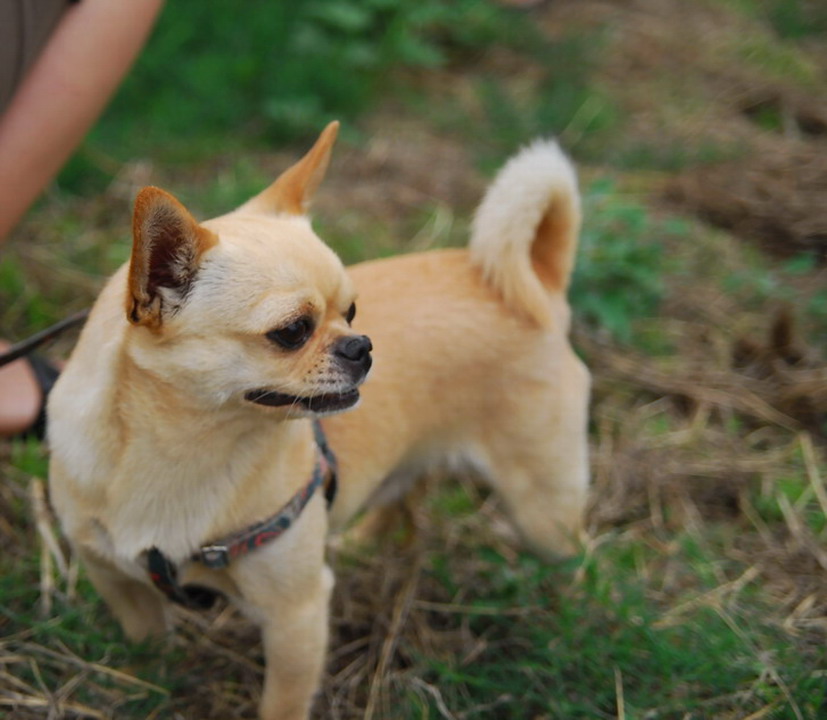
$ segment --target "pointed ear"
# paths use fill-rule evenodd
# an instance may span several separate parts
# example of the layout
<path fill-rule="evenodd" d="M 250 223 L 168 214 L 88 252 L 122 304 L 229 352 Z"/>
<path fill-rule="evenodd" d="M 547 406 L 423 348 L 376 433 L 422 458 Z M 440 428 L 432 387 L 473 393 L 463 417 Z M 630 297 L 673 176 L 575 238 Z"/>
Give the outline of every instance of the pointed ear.
<path fill-rule="evenodd" d="M 170 194 L 156 187 L 144 187 L 136 198 L 133 219 L 133 246 L 129 269 L 126 305 L 127 317 L 131 323 L 157 329 L 161 324 L 163 314 L 177 309 L 185 298 L 195 277 L 203 253 L 217 243 L 217 237 L 198 224 L 182 204 Z"/>
<path fill-rule="evenodd" d="M 275 182 L 262 192 L 243 205 L 241 208 L 261 212 L 303 215 L 307 213 L 313 196 L 324 177 L 328 166 L 332 149 L 336 139 L 340 122 L 334 121 L 327 125 L 312 148 L 303 158 L 277 178 Z"/>

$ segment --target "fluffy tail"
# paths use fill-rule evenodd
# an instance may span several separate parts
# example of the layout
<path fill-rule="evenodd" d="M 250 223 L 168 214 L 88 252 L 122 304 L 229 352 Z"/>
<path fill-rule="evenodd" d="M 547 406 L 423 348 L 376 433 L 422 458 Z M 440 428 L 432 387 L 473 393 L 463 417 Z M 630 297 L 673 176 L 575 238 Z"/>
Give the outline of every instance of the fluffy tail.
<path fill-rule="evenodd" d="M 573 267 L 581 218 L 579 193 L 574 169 L 555 141 L 536 141 L 512 158 L 501 170 L 489 188 L 475 215 L 469 247 L 473 261 L 481 268 L 487 281 L 501 293 L 506 304 L 546 328 L 551 326 L 550 293 L 566 291 Z"/>

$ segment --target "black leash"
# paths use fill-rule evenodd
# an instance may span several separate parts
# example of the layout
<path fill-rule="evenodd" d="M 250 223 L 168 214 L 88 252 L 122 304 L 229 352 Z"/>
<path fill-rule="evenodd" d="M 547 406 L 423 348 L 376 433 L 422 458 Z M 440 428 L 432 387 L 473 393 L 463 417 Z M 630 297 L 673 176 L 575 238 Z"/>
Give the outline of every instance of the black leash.
<path fill-rule="evenodd" d="M 70 328 L 83 323 L 88 317 L 90 310 L 85 309 L 51 326 L 12 346 L 4 353 L 0 354 L 0 368 L 30 353 L 36 348 Z"/>

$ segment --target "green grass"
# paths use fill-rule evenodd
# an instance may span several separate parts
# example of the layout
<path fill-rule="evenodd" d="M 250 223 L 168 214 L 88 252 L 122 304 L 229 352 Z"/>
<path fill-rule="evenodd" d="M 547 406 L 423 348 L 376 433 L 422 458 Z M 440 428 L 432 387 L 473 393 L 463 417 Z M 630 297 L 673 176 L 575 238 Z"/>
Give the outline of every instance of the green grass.
<path fill-rule="evenodd" d="M 727 4 L 748 16 L 765 22 L 781 38 L 797 40 L 809 38 L 827 33 L 827 8 L 818 0 L 725 0 Z"/>
<path fill-rule="evenodd" d="M 493 548 L 474 546 L 463 564 L 437 551 L 431 555 L 429 572 L 445 593 L 447 607 L 465 607 L 463 612 L 432 610 L 432 622 L 446 635 L 463 632 L 478 640 L 471 661 L 459 655 L 417 658 L 428 669 L 421 678 L 439 694 L 411 692 L 403 718 L 437 717 L 439 703 L 463 718 L 615 718 L 621 707 L 628 718 L 708 718 L 735 709 L 738 717 L 774 706 L 773 718 L 816 718 L 827 703 L 827 690 L 818 668 L 825 655 L 817 646 L 803 653 L 794 638 L 781 629 L 761 597 L 760 588 L 748 583 L 729 592 L 720 580 L 737 581 L 748 569 L 742 564 L 721 560 L 721 545 L 731 542 L 732 529 L 710 528 L 701 545 L 688 533 L 671 538 L 667 557 L 630 535 L 606 536 L 596 551 L 554 568 L 525 553 L 508 559 Z M 451 491 L 439 505 L 449 512 L 464 515 L 468 510 Z M 666 576 L 678 577 L 681 591 L 673 596 Z"/>
<path fill-rule="evenodd" d="M 769 4 L 769 18 L 775 30 L 781 37 L 798 39 L 827 34 L 827 8 L 817 0 L 775 0 Z"/>
<path fill-rule="evenodd" d="M 126 643 L 119 628 L 92 587 L 85 580 L 79 584 L 77 596 L 70 602 L 58 601 L 53 615 L 48 618 L 40 617 L 38 599 L 32 592 L 38 582 L 38 572 L 35 558 L 24 566 L 4 567 L 0 584 L 0 626 L 5 637 L 3 651 L 28 656 L 29 662 L 12 663 L 9 668 L 17 679 L 33 687 L 59 688 L 74 676 L 81 679 L 77 691 L 72 694 L 72 702 L 94 708 L 105 707 L 111 703 L 111 693 L 124 691 L 124 684 L 119 677 L 112 675 L 108 670 L 122 671 L 146 683 L 131 682 L 126 701 L 118 707 L 124 717 L 148 717 L 150 713 L 163 705 L 176 684 L 175 667 L 183 653 L 151 643 L 140 645 Z M 66 655 L 77 657 L 79 664 L 67 668 Z"/>
<path fill-rule="evenodd" d="M 44 310 L 44 306 L 47 302 L 35 288 L 31 288 L 25 281 L 25 274 L 16 258 L 10 256 L 3 258 L 0 262 L 0 287 L 5 295 L 14 299 L 14 303 L 8 308 L 6 312 L 22 315 L 26 323 L 36 327 L 48 322 L 49 314 Z"/>
<path fill-rule="evenodd" d="M 793 515 L 802 525 L 802 531 L 809 534 L 816 544 L 826 539 L 827 517 L 819 500 L 816 488 L 818 480 L 811 476 L 811 470 L 805 461 L 802 447 L 798 447 L 795 452 L 791 452 L 784 469 L 771 477 L 765 477 L 762 482 L 753 484 L 749 494 L 750 501 L 761 518 L 768 526 L 788 522 L 788 516 Z"/>
<path fill-rule="evenodd" d="M 642 141 L 631 144 L 624 143 L 611 152 L 612 163 L 615 167 L 632 170 L 651 170 L 663 172 L 677 172 L 687 168 L 702 165 L 710 165 L 743 157 L 745 151 L 737 146 L 711 141 L 705 141 L 695 144 L 667 143 L 655 141 Z"/>
<path fill-rule="evenodd" d="M 17 679 L 33 688 L 58 688 L 75 676 L 82 680 L 77 691 L 72 694 L 72 702 L 101 707 L 111 702 L 110 692 L 123 690 L 123 682 L 106 671 L 112 669 L 135 673 L 156 688 L 135 684 L 130 687 L 129 699 L 120 709 L 131 717 L 146 717 L 166 699 L 174 677 L 171 671 L 180 660 L 180 652 L 149 643 L 138 645 L 126 643 L 118 626 L 89 582 L 82 575 L 72 599 L 58 591 L 51 613 L 44 615 L 40 590 L 40 554 L 37 542 L 31 542 L 25 553 L 3 554 L 0 559 L 0 646 L 6 659 L 12 658 L 7 668 Z M 48 459 L 42 444 L 32 440 L 15 442 L 11 447 L 10 465 L 5 467 L 4 478 L 7 487 L 17 488 L 14 502 L 6 508 L 13 512 L 20 532 L 33 541 L 27 492 L 30 477 L 45 478 L 48 472 Z M 66 664 L 66 656 L 72 657 L 78 662 Z"/>
<path fill-rule="evenodd" d="M 741 267 L 721 278 L 721 286 L 728 295 L 737 299 L 742 307 L 754 311 L 761 311 L 784 304 L 794 310 L 796 318 L 803 327 L 803 334 L 818 345 L 818 339 L 827 332 L 827 290 L 819 285 L 802 290 L 797 282 L 811 275 L 817 270 L 817 259 L 811 254 L 800 254 L 782 262 L 769 261 L 764 255 L 753 249 L 746 249 L 742 254 L 743 263 Z"/>
<path fill-rule="evenodd" d="M 595 157 L 605 145 L 606 135 L 620 131 L 618 113 L 609 95 L 596 86 L 593 78 L 605 44 L 599 32 L 587 34 L 568 34 L 553 43 L 528 35 L 524 40 L 528 54 L 537 64 L 539 77 L 528 90 L 524 84 L 505 80 L 493 74 L 482 77 L 476 87 L 484 113 L 483 133 L 489 147 L 483 158 L 483 166 L 489 168 L 498 167 L 501 161 L 529 138 L 557 136 L 568 150 L 581 158 Z"/>
<path fill-rule="evenodd" d="M 611 337 L 624 343 L 641 342 L 643 337 L 636 327 L 636 321 L 655 316 L 666 293 L 664 278 L 673 268 L 664 252 L 667 238 L 687 236 L 687 227 L 678 220 L 661 221 L 653 217 L 648 209 L 633 199 L 624 197 L 610 181 L 600 181 L 586 189 L 584 201 L 584 224 L 570 296 L 576 314 L 588 325 L 600 329 Z"/>
<path fill-rule="evenodd" d="M 788 81 L 792 79 L 804 87 L 814 87 L 818 81 L 818 67 L 801 55 L 797 47 L 793 45 L 788 46 L 779 44 L 772 39 L 759 36 L 742 37 L 736 45 L 735 49 L 740 60 L 767 75 L 781 81 Z"/>

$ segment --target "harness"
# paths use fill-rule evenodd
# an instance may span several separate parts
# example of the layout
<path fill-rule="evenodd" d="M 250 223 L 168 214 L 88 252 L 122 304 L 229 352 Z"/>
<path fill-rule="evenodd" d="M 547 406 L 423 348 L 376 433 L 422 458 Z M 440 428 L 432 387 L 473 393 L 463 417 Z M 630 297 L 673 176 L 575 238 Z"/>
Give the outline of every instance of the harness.
<path fill-rule="evenodd" d="M 334 499 L 337 489 L 337 469 L 336 458 L 328 444 L 320 423 L 314 419 L 313 428 L 317 449 L 316 460 L 311 478 L 280 510 L 270 517 L 235 533 L 202 546 L 189 557 L 189 561 L 198 562 L 211 569 L 223 569 L 236 559 L 259 547 L 275 540 L 291 527 L 320 486 L 324 486 L 324 495 L 329 509 Z M 171 601 L 189 608 L 203 610 L 211 607 L 219 593 L 211 588 L 190 584 L 182 586 L 178 581 L 178 567 L 159 548 L 153 547 L 147 553 L 148 572 L 152 583 Z"/>

